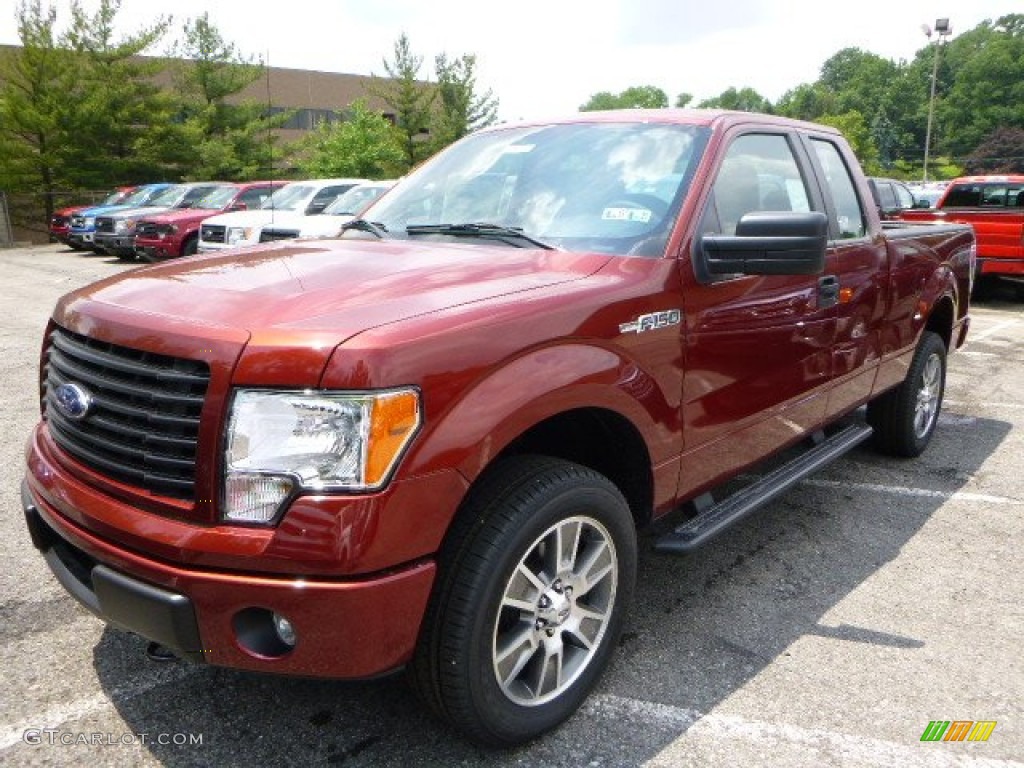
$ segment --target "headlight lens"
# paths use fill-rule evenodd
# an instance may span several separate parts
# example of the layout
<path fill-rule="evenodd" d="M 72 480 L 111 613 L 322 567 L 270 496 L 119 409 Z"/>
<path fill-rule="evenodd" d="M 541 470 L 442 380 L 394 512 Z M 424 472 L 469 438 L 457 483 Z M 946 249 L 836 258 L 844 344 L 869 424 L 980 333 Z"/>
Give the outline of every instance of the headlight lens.
<path fill-rule="evenodd" d="M 115 223 L 115 233 L 126 233 L 134 230 L 135 224 L 135 220 L 117 220 Z"/>
<path fill-rule="evenodd" d="M 94 226 L 95 222 L 95 217 L 86 217 L 83 221 L 83 227 L 90 227 Z"/>
<path fill-rule="evenodd" d="M 297 490 L 375 490 L 383 485 L 420 424 L 419 394 L 411 388 L 372 393 L 346 393 L 311 391 L 236 390 L 230 415 L 225 463 L 224 519 L 235 522 L 269 523 L 275 518 L 283 503 Z"/>
<path fill-rule="evenodd" d="M 240 242 L 246 242 L 253 239 L 253 229 L 240 227 L 228 227 L 226 237 L 226 243 L 229 245 L 234 245 Z"/>

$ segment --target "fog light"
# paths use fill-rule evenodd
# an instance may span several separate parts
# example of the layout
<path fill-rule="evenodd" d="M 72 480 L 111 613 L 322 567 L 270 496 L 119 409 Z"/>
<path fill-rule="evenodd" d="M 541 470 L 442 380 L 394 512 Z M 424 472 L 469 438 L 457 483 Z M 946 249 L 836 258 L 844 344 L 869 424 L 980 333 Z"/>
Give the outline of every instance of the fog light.
<path fill-rule="evenodd" d="M 294 647 L 296 643 L 296 634 L 293 626 L 286 618 L 274 612 L 272 618 L 275 630 L 280 640 L 286 645 L 290 647 Z"/>

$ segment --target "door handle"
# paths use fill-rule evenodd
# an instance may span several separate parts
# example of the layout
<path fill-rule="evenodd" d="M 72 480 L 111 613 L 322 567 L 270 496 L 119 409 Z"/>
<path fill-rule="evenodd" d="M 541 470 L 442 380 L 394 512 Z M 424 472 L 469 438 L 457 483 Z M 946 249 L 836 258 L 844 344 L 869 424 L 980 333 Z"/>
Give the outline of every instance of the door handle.
<path fill-rule="evenodd" d="M 818 298 L 819 308 L 827 308 L 835 305 L 839 302 L 840 286 L 838 278 L 833 275 L 826 275 L 818 279 Z"/>

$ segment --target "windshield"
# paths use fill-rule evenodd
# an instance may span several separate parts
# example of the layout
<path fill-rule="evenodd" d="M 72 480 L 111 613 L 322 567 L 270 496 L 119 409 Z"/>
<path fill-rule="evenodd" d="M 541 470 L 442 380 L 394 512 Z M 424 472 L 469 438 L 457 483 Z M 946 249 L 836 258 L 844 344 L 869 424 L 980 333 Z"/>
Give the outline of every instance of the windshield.
<path fill-rule="evenodd" d="M 307 200 L 314 190 L 311 186 L 299 184 L 287 185 L 277 190 L 262 203 L 261 209 L 287 210 L 292 211 L 304 208 Z"/>
<path fill-rule="evenodd" d="M 98 205 L 112 205 L 117 204 L 129 196 L 125 190 L 117 190 L 111 193 Z"/>
<path fill-rule="evenodd" d="M 341 215 L 353 215 L 357 213 L 370 203 L 382 195 L 391 185 L 372 185 L 364 184 L 352 188 L 339 196 L 324 210 L 324 214 Z"/>
<path fill-rule="evenodd" d="M 136 190 L 127 196 L 120 204 L 128 206 L 137 206 L 144 203 L 157 193 L 151 188 L 141 188 Z"/>
<path fill-rule="evenodd" d="M 162 191 L 147 202 L 147 206 L 156 207 L 175 207 L 180 199 L 183 197 L 188 189 L 182 185 L 172 185 Z"/>
<path fill-rule="evenodd" d="M 456 144 L 423 166 L 363 214 L 366 219 L 383 225 L 391 236 L 424 235 L 423 226 L 480 223 L 520 229 L 525 235 L 555 247 L 625 255 L 661 256 L 707 138 L 706 127 L 649 123 L 586 123 L 507 129 L 476 134 Z"/>
<path fill-rule="evenodd" d="M 234 186 L 222 186 L 216 188 L 207 194 L 194 204 L 193 208 L 219 210 L 225 207 L 233 201 L 238 192 L 238 188 Z"/>

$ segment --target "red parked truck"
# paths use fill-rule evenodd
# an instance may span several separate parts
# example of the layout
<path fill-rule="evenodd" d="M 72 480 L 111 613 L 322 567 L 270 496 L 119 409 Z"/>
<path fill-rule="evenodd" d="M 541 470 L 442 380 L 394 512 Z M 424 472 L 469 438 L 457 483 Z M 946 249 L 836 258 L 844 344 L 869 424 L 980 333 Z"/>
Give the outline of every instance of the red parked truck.
<path fill-rule="evenodd" d="M 136 187 L 131 186 L 117 187 L 99 203 L 67 207 L 55 211 L 50 220 L 49 227 L 49 232 L 51 239 L 68 246 L 75 250 L 84 250 L 85 246 L 69 240 L 70 219 L 73 214 L 94 206 L 116 205 L 126 198 Z"/>
<path fill-rule="evenodd" d="M 42 419 L 29 440 L 22 503 L 33 541 L 63 586 L 98 616 L 198 663 L 300 675 L 361 679 L 403 667 L 428 706 L 476 742 L 514 745 L 556 726 L 580 705 L 611 658 L 638 577 L 636 528 L 675 511 L 680 519 L 656 544 L 662 552 L 688 552 L 828 461 L 869 437 L 891 455 L 917 456 L 934 434 L 943 394 L 946 356 L 965 341 L 975 238 L 967 225 L 882 227 L 866 180 L 842 135 L 827 127 L 744 112 L 632 111 L 579 114 L 561 122 L 503 125 L 468 136 L 409 175 L 332 240 L 280 242 L 144 268 L 87 286 L 60 299 L 46 333 L 41 368 Z M 750 473 L 787 448 L 784 463 L 723 498 L 723 482 Z"/>
<path fill-rule="evenodd" d="M 200 226 L 205 219 L 218 213 L 241 210 L 258 209 L 267 197 L 285 182 L 255 181 L 221 185 L 198 202 L 194 208 L 174 209 L 142 218 L 138 223 L 134 244 L 136 254 L 146 261 L 155 262 L 196 254 Z"/>
<path fill-rule="evenodd" d="M 980 287 L 996 279 L 1013 279 L 1024 289 L 1024 175 L 987 175 L 963 177 L 953 180 L 932 209 L 919 209 L 899 211 L 898 219 L 909 222 L 933 221 L 968 223 L 974 228 L 977 241 L 977 268 L 976 281 Z"/>

